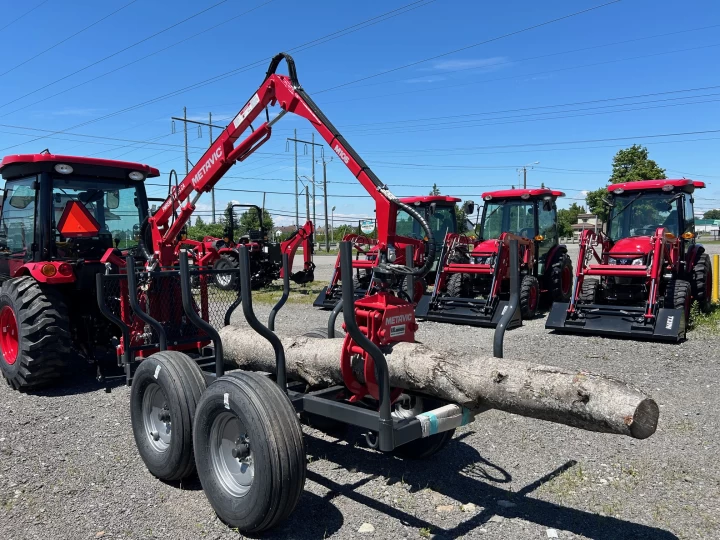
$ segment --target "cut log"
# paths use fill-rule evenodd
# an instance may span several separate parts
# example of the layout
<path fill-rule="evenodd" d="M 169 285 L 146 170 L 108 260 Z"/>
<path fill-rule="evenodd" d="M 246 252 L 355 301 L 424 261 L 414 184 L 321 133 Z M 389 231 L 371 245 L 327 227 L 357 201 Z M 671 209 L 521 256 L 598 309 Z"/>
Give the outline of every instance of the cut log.
<path fill-rule="evenodd" d="M 657 427 L 659 408 L 652 398 L 622 381 L 582 371 L 575 372 L 519 361 L 433 350 L 425 345 L 417 343 L 399 343 L 386 352 L 392 386 L 433 396 L 478 411 L 492 408 L 524 416 L 568 425 L 586 430 L 625 435 L 643 440 L 653 434 Z M 298 336 L 282 338 L 285 351 L 288 377 L 303 380 L 312 386 L 342 384 L 339 362 L 342 339 L 323 339 Z M 273 350 L 269 343 L 248 328 L 228 326 L 220 330 L 226 360 L 242 369 L 275 372 L 275 362 Z M 355 373 L 362 380 L 361 365 Z"/>

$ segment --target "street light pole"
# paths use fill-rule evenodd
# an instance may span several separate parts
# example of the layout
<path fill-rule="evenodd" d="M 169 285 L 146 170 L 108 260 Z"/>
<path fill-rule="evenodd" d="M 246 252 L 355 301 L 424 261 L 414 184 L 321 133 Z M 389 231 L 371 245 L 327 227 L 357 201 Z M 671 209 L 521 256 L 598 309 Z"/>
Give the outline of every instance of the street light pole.
<path fill-rule="evenodd" d="M 529 167 L 532 169 L 534 165 L 536 165 L 540 163 L 539 161 L 535 161 L 537 162 L 530 163 L 522 166 L 521 168 L 523 172 L 523 189 L 527 189 L 527 168 Z"/>

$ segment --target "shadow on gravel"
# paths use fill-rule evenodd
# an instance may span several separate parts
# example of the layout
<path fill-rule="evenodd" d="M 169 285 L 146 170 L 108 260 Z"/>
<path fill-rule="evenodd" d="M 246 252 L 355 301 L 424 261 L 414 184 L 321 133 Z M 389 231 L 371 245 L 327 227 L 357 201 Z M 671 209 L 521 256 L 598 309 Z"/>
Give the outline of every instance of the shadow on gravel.
<path fill-rule="evenodd" d="M 96 392 L 100 390 L 104 390 L 108 393 L 115 389 L 125 386 L 125 376 L 114 378 L 101 383 L 96 380 L 94 374 L 89 371 L 78 370 L 78 372 L 72 376 L 68 376 L 57 382 L 56 385 L 48 388 L 26 391 L 23 392 L 32 395 L 50 397 L 58 397 L 78 395 Z"/>
<path fill-rule="evenodd" d="M 369 475 L 355 483 L 340 484 L 312 471 L 308 471 L 308 478 L 329 490 L 332 497 L 340 495 L 394 518 L 410 527 L 432 530 L 436 538 L 455 538 L 469 533 L 488 522 L 495 515 L 507 518 L 520 518 L 546 527 L 569 531 L 578 535 L 600 540 L 615 540 L 623 538 L 663 540 L 677 538 L 673 533 L 661 529 L 563 506 L 531 497 L 532 492 L 555 477 L 576 465 L 576 461 L 569 461 L 517 492 L 502 488 L 502 484 L 512 481 L 511 475 L 500 466 L 483 458 L 476 449 L 462 441 L 463 436 L 455 438 L 446 449 L 427 461 L 405 461 L 342 444 L 317 438 L 306 433 L 308 454 L 335 463 L 341 468 Z M 401 480 L 410 486 L 410 492 L 416 492 L 427 488 L 458 501 L 474 503 L 481 511 L 454 527 L 445 529 L 421 518 L 356 491 L 358 487 L 379 477 L 388 478 L 390 483 Z M 319 508 L 317 512 L 331 512 L 335 509 L 328 504 L 326 508 Z M 500 500 L 510 501 L 512 505 L 501 506 L 496 503 Z M 305 513 L 298 507 L 298 519 Z M 353 434 L 349 432 L 347 441 L 352 441 Z"/>

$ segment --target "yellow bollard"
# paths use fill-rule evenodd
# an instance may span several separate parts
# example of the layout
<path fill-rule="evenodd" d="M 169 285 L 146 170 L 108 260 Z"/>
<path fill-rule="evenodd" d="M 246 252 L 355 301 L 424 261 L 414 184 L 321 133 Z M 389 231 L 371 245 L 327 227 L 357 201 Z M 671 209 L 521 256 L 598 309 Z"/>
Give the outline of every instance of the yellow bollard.
<path fill-rule="evenodd" d="M 712 300 L 714 303 L 718 303 L 719 299 L 720 291 L 720 255 L 713 255 L 713 269 Z"/>

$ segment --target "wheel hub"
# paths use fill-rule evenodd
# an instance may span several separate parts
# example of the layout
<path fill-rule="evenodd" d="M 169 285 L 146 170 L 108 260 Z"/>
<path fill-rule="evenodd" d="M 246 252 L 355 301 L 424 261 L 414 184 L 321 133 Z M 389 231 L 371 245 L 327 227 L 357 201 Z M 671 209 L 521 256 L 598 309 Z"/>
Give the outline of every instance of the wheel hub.
<path fill-rule="evenodd" d="M 215 419 L 211 428 L 210 439 L 210 452 L 212 465 L 215 475 L 224 489 L 234 496 L 242 498 L 250 489 L 254 479 L 254 463 L 252 450 L 249 438 L 243 422 L 232 413 L 224 412 Z"/>
<path fill-rule="evenodd" d="M 12 307 L 5 305 L 0 311 L 0 349 L 7 364 L 12 365 L 16 362 L 19 348 L 18 327 L 16 317 Z"/>
<path fill-rule="evenodd" d="M 151 446 L 158 452 L 165 452 L 170 446 L 172 434 L 172 423 L 166 397 L 158 384 L 152 383 L 147 388 L 143 396 L 142 411 L 144 426 L 149 438 Z"/>

